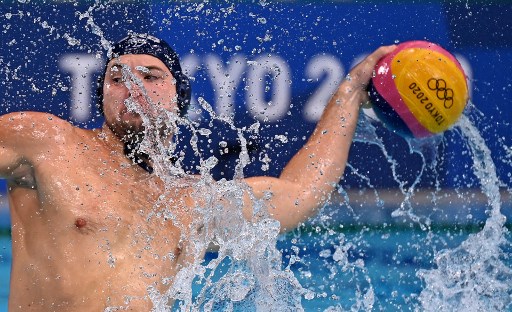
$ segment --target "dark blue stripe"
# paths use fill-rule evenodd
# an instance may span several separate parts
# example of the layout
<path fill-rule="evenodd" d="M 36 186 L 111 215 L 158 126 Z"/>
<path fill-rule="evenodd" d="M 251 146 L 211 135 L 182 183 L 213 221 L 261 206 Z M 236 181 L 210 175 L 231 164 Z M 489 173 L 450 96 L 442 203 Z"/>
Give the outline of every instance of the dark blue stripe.
<path fill-rule="evenodd" d="M 387 128 L 396 133 L 404 137 L 414 137 L 412 133 L 406 124 L 391 106 L 379 93 L 376 89 L 371 80 L 368 88 L 371 102 L 372 102 L 373 109 L 379 120 L 383 122 Z"/>

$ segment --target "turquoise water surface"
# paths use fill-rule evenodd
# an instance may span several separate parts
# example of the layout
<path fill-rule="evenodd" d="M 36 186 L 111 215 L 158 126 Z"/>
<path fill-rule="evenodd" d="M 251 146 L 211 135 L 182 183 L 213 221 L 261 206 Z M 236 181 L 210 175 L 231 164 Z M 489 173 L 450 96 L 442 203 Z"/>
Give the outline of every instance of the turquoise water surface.
<path fill-rule="evenodd" d="M 0 237 L 0 311 L 7 311 L 7 301 L 9 290 L 10 267 L 11 261 L 11 242 L 10 237 L 6 234 L 2 234 Z"/>

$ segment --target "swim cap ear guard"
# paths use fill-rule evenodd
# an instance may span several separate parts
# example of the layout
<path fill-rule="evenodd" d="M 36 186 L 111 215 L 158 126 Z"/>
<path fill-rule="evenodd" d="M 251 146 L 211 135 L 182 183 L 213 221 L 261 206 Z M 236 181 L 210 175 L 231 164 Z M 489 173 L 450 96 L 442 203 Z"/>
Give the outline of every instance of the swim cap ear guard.
<path fill-rule="evenodd" d="M 113 59 L 122 55 L 131 54 L 145 54 L 153 56 L 161 60 L 170 71 L 176 81 L 177 102 L 180 116 L 186 115 L 191 99 L 191 88 L 189 78 L 183 73 L 177 53 L 163 40 L 147 34 L 138 34 L 132 33 L 115 44 L 111 48 L 107 55 L 107 59 L 103 73 L 99 78 L 97 84 L 97 103 L 99 111 L 102 115 L 104 114 L 103 107 L 103 86 L 108 63 Z"/>

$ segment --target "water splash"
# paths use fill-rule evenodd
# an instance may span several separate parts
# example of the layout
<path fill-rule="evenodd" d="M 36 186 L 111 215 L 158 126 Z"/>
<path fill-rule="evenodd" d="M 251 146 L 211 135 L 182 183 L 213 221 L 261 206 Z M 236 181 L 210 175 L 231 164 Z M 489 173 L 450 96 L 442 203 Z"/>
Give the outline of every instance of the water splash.
<path fill-rule="evenodd" d="M 91 32 L 99 37 L 101 45 L 105 51 L 109 51 L 111 47 L 110 41 L 105 38 L 103 31 L 99 26 L 95 23 L 93 13 L 91 13 L 95 10 L 96 6 L 101 6 L 101 2 L 97 0 L 94 5 L 89 7 L 89 8 L 86 12 L 79 14 L 79 19 L 86 19 L 87 25 L 89 27 Z"/>
<path fill-rule="evenodd" d="M 457 125 L 473 157 L 473 170 L 481 184 L 482 192 L 487 196 L 489 208 L 488 212 L 489 216 L 483 229 L 478 233 L 472 235 L 457 248 L 439 251 L 434 260 L 437 268 L 430 270 L 421 270 L 417 273 L 425 282 L 425 288 L 420 295 L 421 310 L 430 311 L 503 311 L 512 304 L 512 270 L 502 261 L 507 257 L 502 248 L 509 243 L 506 238 L 508 231 L 504 226 L 506 219 L 500 210 L 501 205 L 500 184 L 490 152 L 478 131 L 466 116 L 462 117 Z"/>
<path fill-rule="evenodd" d="M 422 179 L 424 174 L 427 169 L 433 170 L 436 166 L 436 157 L 437 153 L 436 148 L 441 140 L 441 136 L 435 136 L 421 140 L 411 139 L 406 139 L 411 154 L 418 155 L 421 159 L 421 166 L 419 171 L 412 182 L 406 180 L 401 177 L 398 168 L 399 163 L 390 154 L 387 149 L 382 137 L 377 134 L 377 130 L 375 126 L 379 121 L 372 118 L 365 114 L 361 114 L 358 121 L 357 130 L 354 138 L 354 142 L 358 142 L 375 145 L 379 148 L 390 166 L 394 181 L 397 182 L 399 191 L 405 196 L 397 209 L 393 211 L 392 216 L 396 218 L 401 217 L 406 217 L 413 221 L 423 229 L 428 229 L 431 221 L 416 214 L 413 209 L 412 200 L 418 185 Z M 377 189 L 369 185 L 376 193 L 378 199 Z M 362 178 L 369 181 L 367 177 Z"/>
<path fill-rule="evenodd" d="M 256 133 L 259 125 L 238 129 L 230 118 L 216 115 L 210 105 L 204 100 L 200 100 L 203 109 L 211 114 L 211 118 L 224 122 L 236 131 L 242 146 L 235 177 L 232 181 L 214 181 L 210 173 L 217 163 L 215 156 L 200 160 L 200 176 L 188 186 L 195 189 L 192 198 L 197 198 L 192 228 L 200 228 L 200 231 L 191 231 L 179 224 L 183 233 L 191 233 L 181 240 L 194 242 L 187 252 L 192 254 L 192 261 L 181 268 L 176 275 L 165 278 L 165 283 L 169 285 L 169 289 L 162 293 L 152 287 L 148 289 L 155 311 L 166 311 L 172 308 L 174 300 L 181 311 L 210 311 L 220 309 L 224 311 L 242 310 L 247 311 L 302 311 L 301 298 L 306 292 L 290 270 L 283 270 L 280 251 L 275 247 L 280 227 L 279 223 L 269 216 L 262 201 L 255 199 L 243 181 L 243 168 L 250 162 L 247 150 L 244 132 Z M 166 194 L 162 195 L 156 205 L 154 215 L 160 215 L 156 211 L 164 209 L 166 218 L 172 220 L 180 219 L 173 211 L 173 189 L 182 187 L 183 180 L 175 178 L 185 176 L 185 172 L 172 159 L 178 138 L 178 125 L 187 127 L 193 134 L 190 143 L 197 154 L 201 157 L 197 144 L 199 135 L 209 136 L 211 132 L 199 129 L 195 123 L 169 112 L 152 102 L 144 88 L 142 81 L 133 74 L 128 66 L 122 66 L 123 80 L 128 89 L 138 88 L 149 105 L 143 106 L 130 97 L 125 102 L 128 109 L 141 115 L 144 126 L 144 138 L 140 145 L 140 151 L 148 154 L 154 162 L 155 174 L 159 176 L 165 184 Z M 206 263 L 201 256 L 211 243 L 219 247 L 217 258 Z M 252 210 L 250 221 L 242 214 L 242 207 L 246 206 L 247 196 L 251 202 Z M 193 294 L 196 284 L 202 285 L 198 294 Z M 225 265 L 229 266 L 226 272 L 222 272 Z"/>
<path fill-rule="evenodd" d="M 501 200 L 500 187 L 504 184 L 499 180 L 490 152 L 478 130 L 467 117 L 463 116 L 456 127 L 472 156 L 474 173 L 480 182 L 482 191 L 487 198 L 488 210 L 488 218 L 483 229 L 478 233 L 472 235 L 457 248 L 442 250 L 436 253 L 434 259 L 437 269 L 417 271 L 417 275 L 426 285 L 417 298 L 414 294 L 409 299 L 420 303 L 415 310 L 422 311 L 504 311 L 512 305 L 512 269 L 508 266 L 509 256 L 503 249 L 511 245 L 507 238 L 508 232 L 505 226 L 506 218 L 501 212 Z M 393 217 L 406 217 L 428 233 L 425 243 L 429 247 L 436 235 L 431 228 L 431 220 L 427 217 L 422 217 L 414 212 L 411 201 L 426 168 L 434 171 L 437 164 L 437 152 L 435 148 L 443 140 L 443 136 L 436 136 L 428 140 L 408 140 L 411 153 L 416 153 L 422 158 L 422 168 L 413 183 L 406 187 L 406 181 L 402 181 L 397 170 L 397 162 L 388 152 L 382 139 L 378 134 L 373 122 L 363 115 L 358 125 L 355 141 L 378 146 L 388 161 L 394 178 L 404 198 L 399 207 L 392 213 Z M 347 166 L 374 191 L 379 202 L 378 191 L 371 184 L 371 179 L 359 173 L 351 165 Z M 438 180 L 433 195 L 433 201 L 435 201 L 435 192 L 440 190 Z M 346 198 L 346 203 L 351 202 L 346 192 L 339 190 Z"/>

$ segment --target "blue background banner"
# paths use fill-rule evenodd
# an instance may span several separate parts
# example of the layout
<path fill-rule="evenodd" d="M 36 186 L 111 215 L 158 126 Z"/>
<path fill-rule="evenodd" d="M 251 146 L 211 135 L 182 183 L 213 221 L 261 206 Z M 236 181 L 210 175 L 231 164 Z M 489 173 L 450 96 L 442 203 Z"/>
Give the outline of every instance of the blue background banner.
<path fill-rule="evenodd" d="M 380 1 L 336 2 L 228 2 L 126 3 L 13 1 L 0 6 L 1 39 L 2 49 L 0 67 L 2 103 L 0 113 L 27 110 L 50 112 L 83 127 L 93 128 L 101 125 L 103 119 L 97 112 L 95 93 L 97 79 L 102 70 L 108 44 L 125 36 L 129 31 L 153 33 L 164 38 L 177 50 L 188 73 L 193 79 L 193 107 L 189 116 L 203 127 L 212 128 L 215 135 L 201 138 L 200 143 L 206 159 L 210 153 L 221 161 L 214 171 L 216 178 L 232 177 L 240 146 L 235 132 L 227 125 L 211 120 L 207 113 L 196 109 L 203 99 L 212 106 L 216 115 L 233 116 L 234 124 L 240 128 L 259 123 L 259 134 L 247 134 L 249 152 L 253 161 L 245 170 L 246 175 L 278 175 L 285 163 L 304 142 L 312 130 L 327 99 L 354 64 L 379 46 L 411 40 L 428 40 L 439 44 L 457 56 L 466 70 L 471 90 L 472 103 L 467 111 L 490 147 L 500 178 L 506 186 L 512 186 L 512 139 L 510 134 L 512 111 L 509 103 L 512 98 L 510 71 L 512 67 L 512 33 L 510 29 L 512 6 L 511 2 L 441 1 L 411 3 L 402 1 L 390 5 Z M 417 187 L 478 187 L 470 171 L 471 160 L 459 131 L 448 131 L 436 149 L 438 160 L 434 171 L 425 173 Z M 380 188 L 396 188 L 397 184 L 386 159 L 378 146 L 358 143 L 353 146 L 343 186 L 348 189 L 371 185 Z M 409 153 L 409 145 L 401 138 L 380 127 L 377 132 L 383 136 L 388 151 L 397 162 L 402 181 L 413 181 L 421 169 L 421 156 Z M 189 171 L 194 172 L 197 162 L 188 144 L 187 134 L 183 134 L 183 150 L 187 153 L 186 164 Z M 361 178 L 360 173 L 365 173 L 371 182 Z"/>

